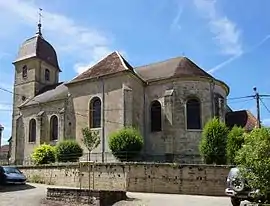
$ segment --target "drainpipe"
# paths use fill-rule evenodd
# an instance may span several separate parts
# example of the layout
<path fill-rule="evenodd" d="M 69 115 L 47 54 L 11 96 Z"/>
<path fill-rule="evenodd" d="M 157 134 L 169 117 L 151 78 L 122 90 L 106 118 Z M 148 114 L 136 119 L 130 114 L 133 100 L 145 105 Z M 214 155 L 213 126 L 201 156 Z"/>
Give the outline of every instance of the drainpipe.
<path fill-rule="evenodd" d="M 143 114 L 144 112 L 143 116 L 144 128 L 143 126 L 144 139 L 144 143 L 147 138 L 146 135 L 147 137 L 147 130 L 148 126 L 146 120 L 146 114 L 147 116 L 146 107 L 146 86 L 148 85 L 143 85 L 143 94 L 144 92 L 143 97 L 143 106 L 144 104 L 143 109 Z M 144 156 L 146 152 L 146 144 L 144 144 Z"/>
<path fill-rule="evenodd" d="M 105 146 L 105 127 L 104 129 L 105 125 L 105 97 L 104 84 L 104 80 L 102 77 L 102 161 L 104 164 L 104 160 Z"/>
<path fill-rule="evenodd" d="M 1 145 L 2 136 L 2 132 L 4 129 L 4 128 L 1 124 L 0 127 L 0 153 L 1 151 L 1 146 L 2 144 Z"/>

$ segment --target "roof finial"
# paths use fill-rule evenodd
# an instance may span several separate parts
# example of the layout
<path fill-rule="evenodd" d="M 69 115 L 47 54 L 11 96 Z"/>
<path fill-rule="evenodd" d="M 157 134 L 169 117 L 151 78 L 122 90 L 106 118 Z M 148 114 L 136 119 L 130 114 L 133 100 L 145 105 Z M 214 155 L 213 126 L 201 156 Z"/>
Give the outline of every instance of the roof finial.
<path fill-rule="evenodd" d="M 41 15 L 42 8 L 39 8 L 39 14 L 38 12 L 39 15 L 38 28 L 37 34 L 42 36 L 41 29 L 42 24 L 41 23 L 42 13 Z"/>

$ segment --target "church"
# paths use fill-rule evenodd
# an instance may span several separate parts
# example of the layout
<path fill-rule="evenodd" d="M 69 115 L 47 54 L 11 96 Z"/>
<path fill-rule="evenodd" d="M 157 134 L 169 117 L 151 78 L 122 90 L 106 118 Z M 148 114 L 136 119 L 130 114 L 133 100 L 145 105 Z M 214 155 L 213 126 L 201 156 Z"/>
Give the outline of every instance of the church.
<path fill-rule="evenodd" d="M 12 127 L 12 139 L 11 162 L 21 163 L 29 159 L 34 148 L 43 143 L 54 144 L 65 139 L 74 139 L 82 145 L 82 128 L 88 127 L 99 132 L 101 139 L 101 144 L 92 152 L 96 154 L 93 161 L 114 161 L 108 146 L 108 138 L 111 133 L 126 126 L 132 126 L 138 128 L 144 139 L 144 147 L 142 151 L 142 156 L 151 161 L 170 161 L 182 162 L 189 161 L 190 156 L 199 158 L 198 144 L 201 138 L 203 127 L 207 121 L 215 116 L 219 117 L 221 121 L 225 121 L 227 113 L 234 113 L 227 105 L 226 99 L 229 93 L 229 87 L 222 81 L 215 78 L 203 70 L 187 57 L 177 57 L 143 66 L 132 67 L 119 52 L 114 52 L 105 57 L 89 69 L 70 80 L 65 82 L 59 82 L 59 76 L 63 69 L 59 65 L 56 52 L 52 45 L 44 38 L 41 32 L 41 24 L 39 24 L 39 30 L 34 36 L 24 41 L 13 64 L 15 69 Z"/>

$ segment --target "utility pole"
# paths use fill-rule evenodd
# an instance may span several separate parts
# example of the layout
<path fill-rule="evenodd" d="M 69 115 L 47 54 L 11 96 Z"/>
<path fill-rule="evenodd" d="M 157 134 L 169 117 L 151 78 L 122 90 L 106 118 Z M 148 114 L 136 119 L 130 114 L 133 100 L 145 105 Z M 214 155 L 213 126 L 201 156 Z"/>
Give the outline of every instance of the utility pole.
<path fill-rule="evenodd" d="M 260 96 L 258 92 L 257 93 L 257 89 L 255 86 L 253 89 L 255 93 L 256 104 L 257 112 L 257 125 L 260 129 L 261 127 L 260 112 Z"/>

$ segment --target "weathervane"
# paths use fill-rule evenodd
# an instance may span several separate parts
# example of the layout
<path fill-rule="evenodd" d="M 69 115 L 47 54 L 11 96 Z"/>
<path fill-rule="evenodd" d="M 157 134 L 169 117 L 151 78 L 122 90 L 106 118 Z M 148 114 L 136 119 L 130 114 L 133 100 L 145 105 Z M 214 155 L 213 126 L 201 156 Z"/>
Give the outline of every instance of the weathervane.
<path fill-rule="evenodd" d="M 42 8 L 39 8 L 39 13 L 38 11 L 39 17 L 38 26 L 38 30 L 37 34 L 42 35 L 41 30 L 41 25 L 42 27 L 41 20 L 42 16 L 43 17 L 41 13 L 42 12 Z"/>

